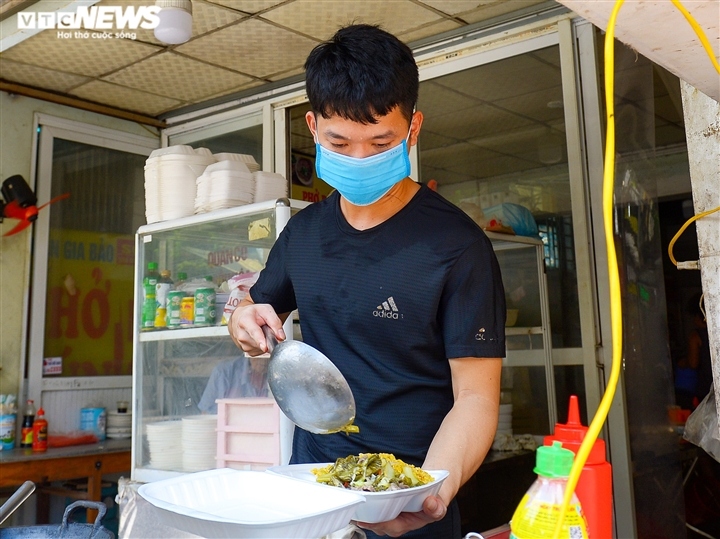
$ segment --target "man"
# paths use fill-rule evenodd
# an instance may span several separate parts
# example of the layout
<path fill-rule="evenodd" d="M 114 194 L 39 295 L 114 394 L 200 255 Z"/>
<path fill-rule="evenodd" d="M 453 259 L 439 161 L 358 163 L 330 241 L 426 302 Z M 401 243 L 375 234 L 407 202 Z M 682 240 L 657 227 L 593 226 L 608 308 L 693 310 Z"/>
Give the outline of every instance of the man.
<path fill-rule="evenodd" d="M 230 332 L 237 345 L 252 356 L 268 350 L 260 326 L 268 325 L 280 341 L 285 338 L 281 323 L 297 307 L 304 341 L 329 357 L 346 377 L 356 399 L 358 434 L 315 435 L 295 428 L 291 463 L 326 462 L 362 452 L 385 452 L 426 469 L 445 469 L 451 472 L 437 496 L 427 498 L 420 513 L 402 513 L 392 521 L 372 524 L 358 523 L 372 537 L 385 535 L 433 539 L 457 539 L 462 533 L 455 495 L 481 464 L 492 442 L 497 423 L 502 355 L 504 351 L 505 298 L 498 265 L 488 238 L 468 216 L 434 192 L 410 179 L 408 147 L 416 144 L 424 116 L 414 110 L 419 90 L 418 73 L 411 51 L 395 37 L 374 26 L 354 25 L 339 30 L 331 40 L 316 47 L 305 62 L 307 92 L 312 109 L 305 118 L 316 143 L 316 169 L 319 177 L 337 190 L 325 200 L 307 207 L 292 218 L 277 241 L 255 286 L 231 317 Z"/>

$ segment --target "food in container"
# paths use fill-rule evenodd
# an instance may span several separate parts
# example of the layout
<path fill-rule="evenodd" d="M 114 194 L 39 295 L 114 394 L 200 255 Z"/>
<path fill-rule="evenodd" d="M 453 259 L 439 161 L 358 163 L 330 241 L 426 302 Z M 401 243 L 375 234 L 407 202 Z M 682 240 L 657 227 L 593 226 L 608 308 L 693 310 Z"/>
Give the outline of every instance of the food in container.
<path fill-rule="evenodd" d="M 335 463 L 321 468 L 316 468 L 312 470 L 317 482 L 329 485 L 371 492 L 377 492 L 389 490 L 396 490 L 420 486 L 432 482 L 434 478 L 422 469 L 395 458 L 393 454 L 383 453 L 362 453 L 357 456 L 353 455 L 337 459 Z"/>
<path fill-rule="evenodd" d="M 358 505 L 353 516 L 353 520 L 370 523 L 383 522 L 394 519 L 402 512 L 421 512 L 424 499 L 431 495 L 437 495 L 442 484 L 449 474 L 447 470 L 426 470 L 434 479 L 429 483 L 411 488 L 376 492 L 354 491 L 320 484 L 321 487 L 333 492 L 357 492 L 365 498 L 365 503 Z M 302 464 L 282 466 L 276 466 L 268 468 L 267 472 L 286 476 L 316 484 L 316 477 L 311 470 L 328 466 L 330 463 L 317 463 L 315 464 Z"/>

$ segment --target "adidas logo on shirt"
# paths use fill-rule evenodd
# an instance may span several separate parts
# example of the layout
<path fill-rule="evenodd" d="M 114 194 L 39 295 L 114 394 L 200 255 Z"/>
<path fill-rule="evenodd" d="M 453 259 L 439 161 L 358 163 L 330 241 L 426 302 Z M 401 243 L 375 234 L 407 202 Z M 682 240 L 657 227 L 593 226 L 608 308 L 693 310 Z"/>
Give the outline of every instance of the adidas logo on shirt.
<path fill-rule="evenodd" d="M 387 300 L 382 302 L 382 304 L 378 305 L 373 312 L 373 316 L 381 318 L 393 319 L 397 319 L 402 318 L 402 314 L 400 314 L 397 306 L 393 297 L 391 295 Z"/>

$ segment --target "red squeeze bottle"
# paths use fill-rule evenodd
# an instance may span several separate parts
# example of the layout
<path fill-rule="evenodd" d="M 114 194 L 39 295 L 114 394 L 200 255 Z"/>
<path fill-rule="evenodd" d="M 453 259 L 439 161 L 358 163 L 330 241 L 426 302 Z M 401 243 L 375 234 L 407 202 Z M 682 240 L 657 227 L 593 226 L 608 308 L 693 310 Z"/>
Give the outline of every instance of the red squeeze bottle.
<path fill-rule="evenodd" d="M 48 423 L 44 416 L 44 411 L 42 407 L 38 410 L 38 414 L 33 424 L 33 435 L 32 450 L 35 452 L 42 452 L 47 450 L 48 444 Z"/>
<path fill-rule="evenodd" d="M 589 538 L 613 538 L 612 475 L 612 467 L 606 460 L 606 448 L 604 440 L 598 438 L 591 449 L 575 490 L 587 520 Z M 588 428 L 581 423 L 577 396 L 571 395 L 569 405 L 568 420 L 566 424 L 557 423 L 555 427 L 555 434 L 544 437 L 544 445 L 549 446 L 555 441 L 562 441 L 562 447 L 570 450 L 577 454 Z"/>

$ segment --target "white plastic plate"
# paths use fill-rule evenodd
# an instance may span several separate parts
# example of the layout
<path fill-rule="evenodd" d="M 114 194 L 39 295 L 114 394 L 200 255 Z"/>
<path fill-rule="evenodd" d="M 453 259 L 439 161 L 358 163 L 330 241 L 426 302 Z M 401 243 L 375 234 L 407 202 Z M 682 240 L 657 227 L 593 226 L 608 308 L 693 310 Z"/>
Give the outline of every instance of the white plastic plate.
<path fill-rule="evenodd" d="M 166 525 L 207 538 L 266 539 L 317 538 L 343 528 L 350 522 L 356 507 L 365 500 L 361 494 L 348 491 L 332 492 L 326 487 L 263 472 L 245 471 L 224 468 L 195 473 L 141 485 L 138 490 L 141 496 L 158 509 L 158 516 Z"/>
<path fill-rule="evenodd" d="M 318 464 L 302 464 L 282 466 L 276 466 L 268 468 L 267 472 L 298 479 L 335 491 L 358 493 L 365 497 L 365 503 L 357 506 L 352 520 L 370 523 L 383 522 L 394 519 L 402 512 L 414 512 L 421 511 L 423 502 L 426 497 L 437 494 L 442 484 L 449 474 L 447 470 L 426 470 L 435 480 L 425 485 L 399 490 L 379 492 L 364 492 L 348 490 L 333 486 L 317 483 L 315 475 L 310 471 L 314 468 L 326 467 L 329 463 L 320 463 Z"/>

